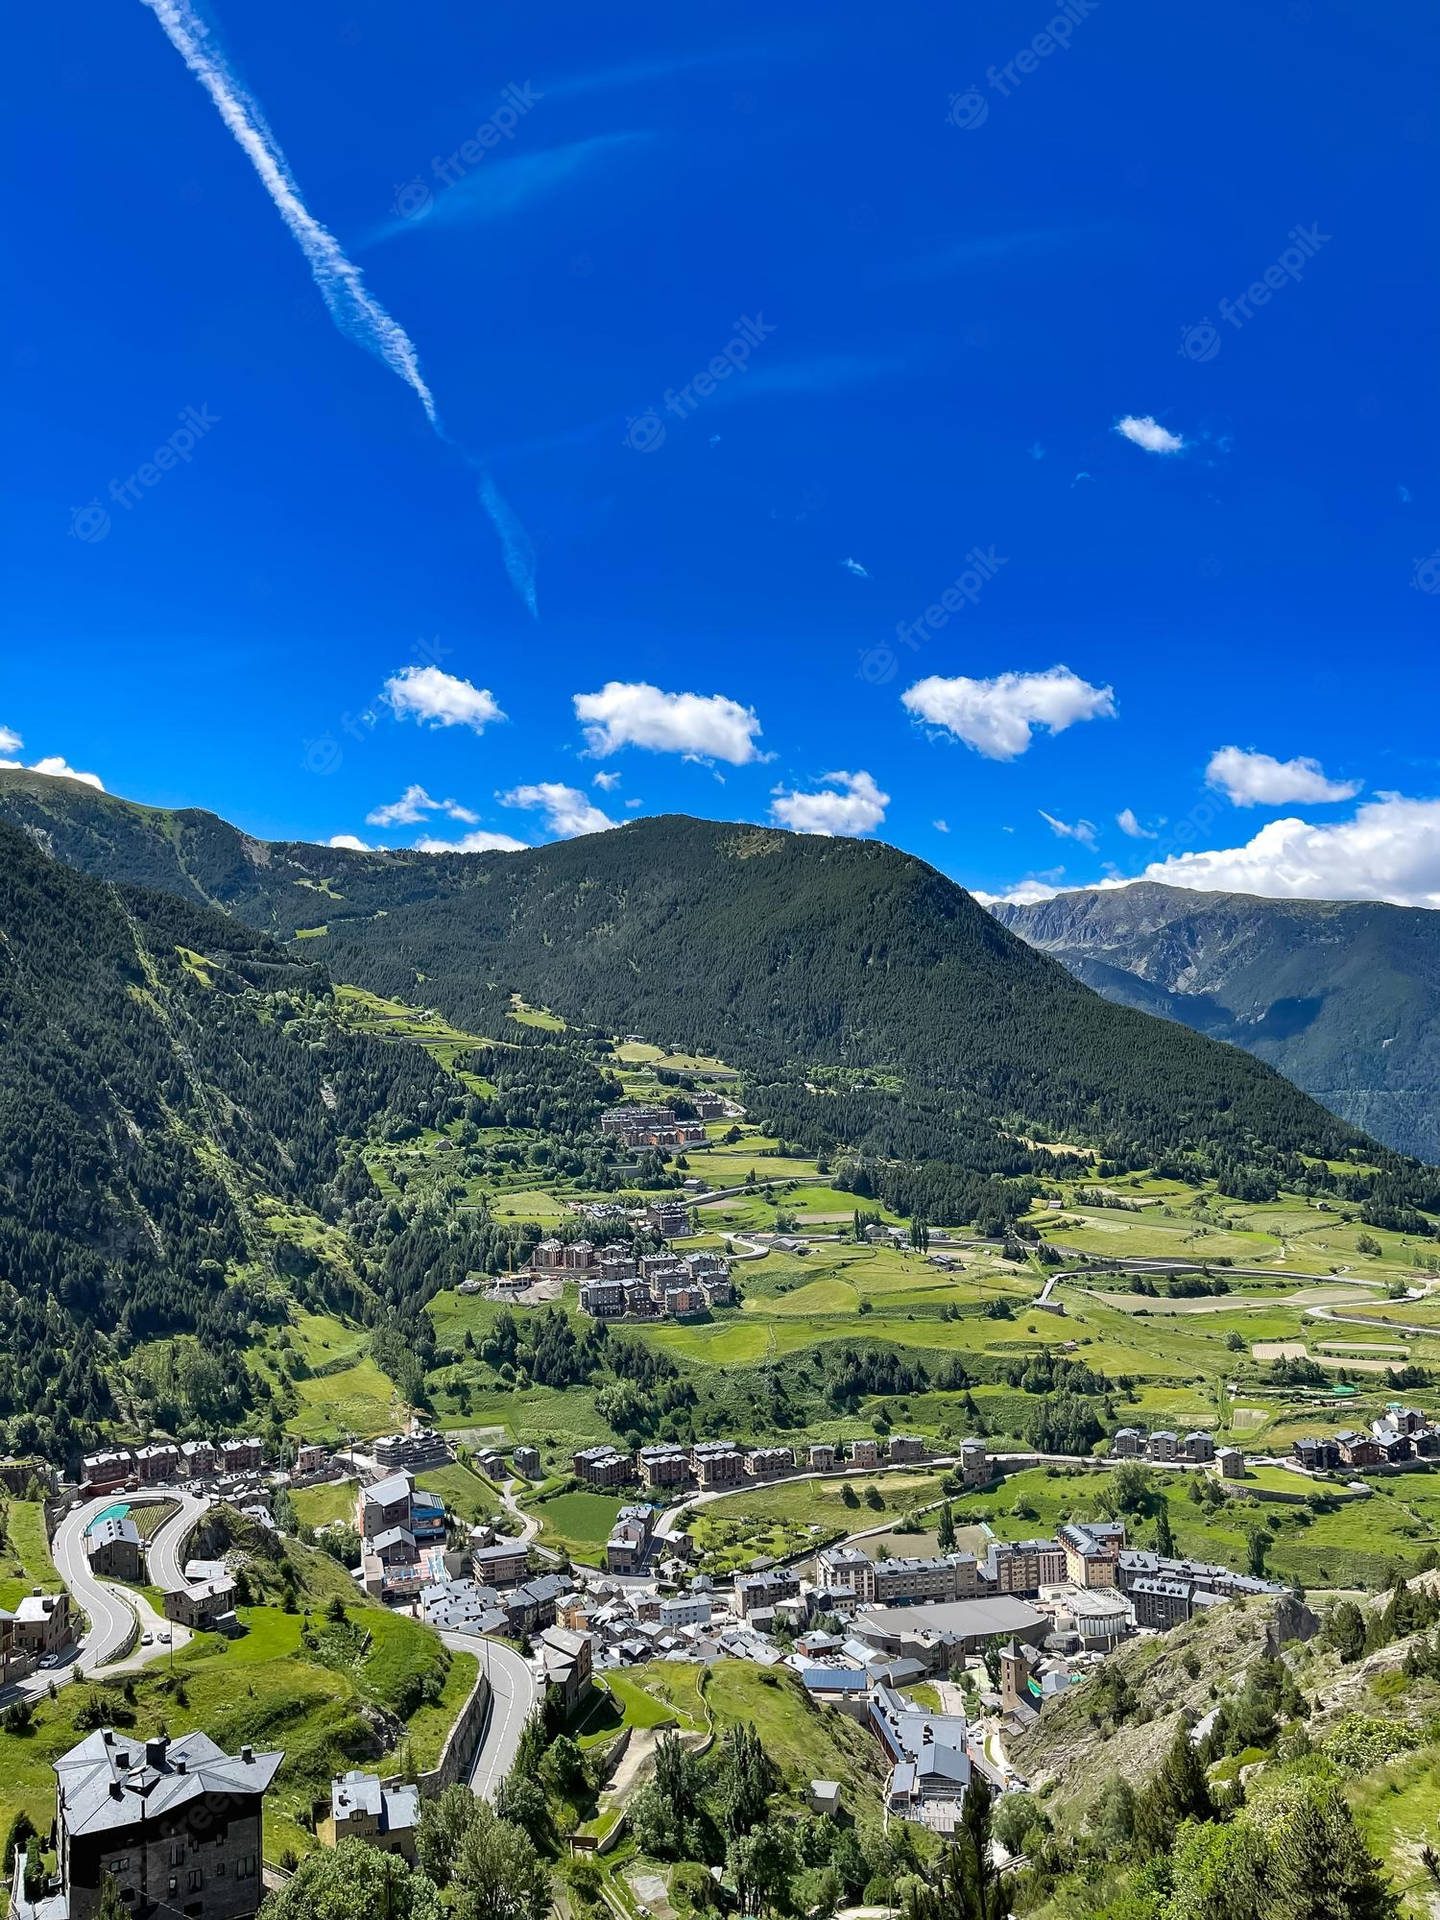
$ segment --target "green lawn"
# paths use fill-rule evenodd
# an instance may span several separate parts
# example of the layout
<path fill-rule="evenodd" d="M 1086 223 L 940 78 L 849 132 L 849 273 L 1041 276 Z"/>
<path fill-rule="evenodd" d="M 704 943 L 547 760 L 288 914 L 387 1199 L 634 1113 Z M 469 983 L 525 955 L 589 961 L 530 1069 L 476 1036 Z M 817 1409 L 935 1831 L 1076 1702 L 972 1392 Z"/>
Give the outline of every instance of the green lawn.
<path fill-rule="evenodd" d="M 471 1525 L 491 1521 L 501 1511 L 501 1502 L 495 1489 L 489 1481 L 458 1462 L 441 1467 L 428 1469 L 416 1476 L 418 1486 L 444 1500 L 448 1512 Z"/>
<path fill-rule="evenodd" d="M 339 1521 L 355 1525 L 357 1493 L 357 1482 L 353 1480 L 321 1482 L 313 1486 L 296 1490 L 291 1496 L 298 1520 L 303 1524 L 315 1529 Z"/>
<path fill-rule="evenodd" d="M 528 1507 L 542 1522 L 541 1541 L 592 1565 L 602 1564 L 604 1546 L 613 1528 L 615 1516 L 623 1502 L 619 1498 L 597 1492 L 574 1491 L 527 1502 Z"/>
<path fill-rule="evenodd" d="M 6 1503 L 8 1514 L 6 1537 L 0 1549 L 0 1606 L 13 1610 L 18 1601 L 37 1587 L 56 1592 L 61 1585 L 55 1571 L 44 1529 L 43 1509 L 40 1503 L 12 1499 Z"/>

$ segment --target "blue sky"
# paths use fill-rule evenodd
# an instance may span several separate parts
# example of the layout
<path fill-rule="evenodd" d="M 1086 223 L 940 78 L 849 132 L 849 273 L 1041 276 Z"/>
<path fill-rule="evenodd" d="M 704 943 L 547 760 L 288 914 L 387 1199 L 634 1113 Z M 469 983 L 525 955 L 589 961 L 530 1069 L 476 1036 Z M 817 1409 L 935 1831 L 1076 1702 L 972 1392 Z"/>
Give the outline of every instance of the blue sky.
<path fill-rule="evenodd" d="M 342 286 L 335 318 L 265 184 L 149 4 L 119 0 L 86 16 L 34 9 L 13 27 L 8 74 L 6 645 L 0 664 L 0 753 L 25 765 L 59 761 L 137 800 L 209 807 L 260 835 L 391 845 L 504 836 L 521 842 L 669 809 L 882 834 L 982 891 L 1088 884 L 1157 864 L 1183 883 L 1440 902 L 1440 778 L 1430 697 L 1440 616 L 1435 316 L 1437 20 L 1417 3 L 1219 5 L 1188 14 L 1111 0 L 1053 8 L 735 4 L 716 16 L 655 5 L 404 9 L 372 0 L 217 7 L 204 57 L 258 105 L 310 218 L 363 278 L 369 319 Z"/>

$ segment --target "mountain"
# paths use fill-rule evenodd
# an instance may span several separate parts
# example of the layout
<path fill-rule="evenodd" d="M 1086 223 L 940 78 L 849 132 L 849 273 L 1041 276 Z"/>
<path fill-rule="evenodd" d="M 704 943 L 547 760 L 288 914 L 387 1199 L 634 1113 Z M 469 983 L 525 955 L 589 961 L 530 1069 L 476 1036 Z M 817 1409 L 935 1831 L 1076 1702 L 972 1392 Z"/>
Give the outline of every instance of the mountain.
<path fill-rule="evenodd" d="M 275 1322 L 295 1294 L 383 1318 L 387 1273 L 333 1223 L 356 1191 L 371 1192 L 355 1144 L 377 1129 L 439 1123 L 454 1104 L 449 1082 L 428 1055 L 346 1030 L 324 971 L 227 915 L 156 890 L 111 886 L 50 859 L 24 833 L 0 824 L 0 1418 L 20 1452 L 39 1446 L 59 1459 L 77 1450 L 124 1396 L 146 1400 L 165 1426 L 185 1416 L 228 1425 L 255 1403 L 259 1384 L 243 1362 L 253 1323 Z"/>
<path fill-rule="evenodd" d="M 1440 912 L 1371 902 L 1341 903 L 1267 899 L 1232 893 L 1202 893 L 1143 882 L 1122 888 L 1069 892 L 1030 907 L 998 904 L 991 910 L 1002 924 L 1063 963 L 1085 983 L 1118 1003 L 1170 1018 L 1253 1052 L 1336 1112 L 1396 1149 L 1436 1163 L 1440 1155 Z"/>
<path fill-rule="evenodd" d="M 432 1003 L 476 1031 L 494 1031 L 515 994 L 608 1032 L 633 1029 L 732 1059 L 767 1089 L 767 1110 L 793 1137 L 860 1147 L 878 1161 L 942 1162 L 994 1180 L 1042 1172 L 1055 1164 L 1030 1140 L 1082 1139 L 1131 1164 L 1191 1154 L 1205 1171 L 1276 1166 L 1278 1156 L 1369 1152 L 1364 1138 L 1247 1054 L 1106 1000 L 1000 924 L 959 887 L 919 860 L 881 844 L 667 816 L 515 854 L 433 855 L 256 842 L 208 813 L 150 810 L 66 781 L 16 772 L 0 776 L 0 813 L 51 855 L 105 879 L 157 887 L 228 912 L 284 941 L 303 931 L 306 958 L 322 957 L 333 975 L 387 995 Z M 968 1191 L 944 1201 L 952 1210 L 975 1199 Z M 817 1087 L 817 1068 L 838 1076 Z"/>

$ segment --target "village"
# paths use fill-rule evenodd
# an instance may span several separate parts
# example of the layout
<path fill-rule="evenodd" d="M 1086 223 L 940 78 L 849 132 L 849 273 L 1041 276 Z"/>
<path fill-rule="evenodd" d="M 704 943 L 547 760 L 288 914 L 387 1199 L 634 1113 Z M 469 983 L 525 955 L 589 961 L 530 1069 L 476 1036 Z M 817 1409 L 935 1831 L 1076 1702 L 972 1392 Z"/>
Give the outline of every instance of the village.
<path fill-rule="evenodd" d="M 1139 1547 L 1126 1516 L 1069 1519 L 1046 1538 L 979 1538 L 929 1553 L 897 1554 L 868 1527 L 782 1561 L 757 1559 L 724 1577 L 698 1566 L 689 1524 L 700 1503 L 795 1475 L 850 1476 L 926 1464 L 949 1467 L 957 1491 L 993 1487 L 1029 1457 L 992 1456 L 977 1436 L 938 1456 L 916 1435 L 756 1447 L 721 1439 L 686 1446 L 582 1447 L 570 1457 L 574 1485 L 635 1494 L 618 1508 L 600 1567 L 578 1564 L 537 1538 L 537 1521 L 509 1492 L 497 1523 L 464 1525 L 416 1477 L 455 1460 L 446 1435 L 417 1422 L 343 1454 L 303 1442 L 272 1463 L 259 1437 L 111 1449 L 85 1457 L 76 1485 L 45 1480 L 63 1569 L 62 1532 L 77 1528 L 88 1588 L 30 1596 L 0 1618 L 0 1689 L 11 1696 L 77 1670 L 82 1611 L 102 1583 L 158 1583 L 163 1621 L 152 1651 L 195 1632 L 242 1635 L 235 1556 L 189 1552 L 200 1515 L 221 1503 L 273 1532 L 279 1495 L 334 1478 L 354 1485 L 358 1589 L 459 1645 L 491 1642 L 517 1649 L 532 1698 L 546 1697 L 578 1728 L 612 1676 L 657 1662 L 738 1662 L 790 1672 L 812 1701 L 864 1726 L 884 1755 L 883 1813 L 952 1835 L 977 1770 L 1001 1793 L 1027 1784 L 1007 1759 L 1006 1738 L 1025 1730 L 1132 1638 L 1166 1634 L 1203 1612 L 1252 1595 L 1282 1598 L 1300 1638 L 1319 1624 L 1281 1583 L 1225 1566 Z M 56 1761 L 72 1916 L 88 1912 L 81 1882 L 113 1870 L 115 1820 L 144 1827 L 154 1781 L 177 1783 L 167 1802 L 167 1846 L 200 1844 L 206 1797 L 220 1781 L 236 1799 L 228 1871 L 241 1884 L 263 1856 L 263 1803 L 281 1754 L 224 1751 L 205 1732 L 133 1739 L 105 1728 Z M 413 1783 L 356 1768 L 337 1776 L 313 1823 L 322 1846 L 350 1836 L 413 1860 L 422 1796 Z M 1296 1441 L 1288 1468 L 1301 1485 L 1358 1467 L 1399 1472 L 1440 1455 L 1440 1431 L 1418 1410 L 1392 1402 L 1369 1432 Z M 1205 1434 L 1120 1427 L 1093 1469 L 1135 1464 L 1232 1483 L 1246 1477 L 1246 1457 Z M 543 1476 L 540 1449 L 521 1443 L 477 1460 L 496 1483 L 522 1490 Z M 134 1520 L 146 1501 L 171 1497 L 181 1510 L 148 1540 Z M 10 1900 L 14 1920 L 46 1920 L 45 1904 L 25 1898 L 23 1854 Z M 1 1461 L 7 1487 L 48 1471 L 34 1461 Z M 811 1781 L 811 1806 L 826 1810 L 836 1783 Z M 205 1897 L 185 1906 L 204 1920 L 223 1909 Z"/>

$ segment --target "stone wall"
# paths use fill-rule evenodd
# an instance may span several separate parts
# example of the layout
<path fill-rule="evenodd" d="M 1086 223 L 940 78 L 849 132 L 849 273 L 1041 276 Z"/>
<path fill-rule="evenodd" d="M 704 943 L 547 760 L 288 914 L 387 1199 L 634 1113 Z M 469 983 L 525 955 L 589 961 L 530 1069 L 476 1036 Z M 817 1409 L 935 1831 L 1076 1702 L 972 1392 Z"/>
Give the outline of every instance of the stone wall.
<path fill-rule="evenodd" d="M 450 1785 L 467 1780 L 480 1747 L 488 1720 L 490 1705 L 490 1683 L 483 1668 L 446 1741 L 437 1766 L 432 1770 L 417 1776 L 417 1784 L 422 1797 L 435 1798 Z"/>

